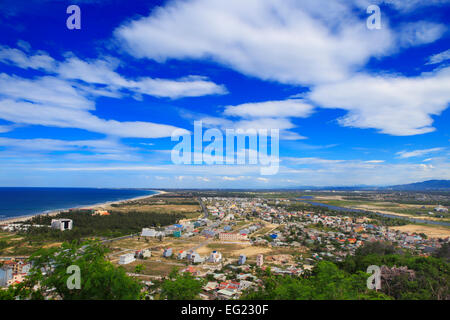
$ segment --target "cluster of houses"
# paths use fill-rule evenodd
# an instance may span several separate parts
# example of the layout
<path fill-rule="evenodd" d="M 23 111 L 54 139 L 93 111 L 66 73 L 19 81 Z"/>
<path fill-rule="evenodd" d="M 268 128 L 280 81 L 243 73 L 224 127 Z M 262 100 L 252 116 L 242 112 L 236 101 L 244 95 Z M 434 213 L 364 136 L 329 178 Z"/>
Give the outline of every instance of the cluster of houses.
<path fill-rule="evenodd" d="M 304 211 L 287 212 L 280 204 L 289 203 L 289 199 L 281 199 L 269 200 L 261 198 L 230 198 L 212 197 L 201 199 L 208 204 L 207 209 L 224 215 L 233 214 L 237 219 L 255 217 L 279 226 L 272 234 L 254 237 L 249 241 L 254 245 L 266 245 L 274 247 L 296 247 L 300 250 L 306 246 L 321 245 L 322 251 L 316 254 L 317 259 L 321 259 L 325 256 L 334 257 L 339 261 L 349 254 L 354 254 L 355 250 L 366 242 L 379 241 L 389 241 L 403 248 L 413 250 L 423 255 L 429 255 L 450 239 L 426 238 L 419 234 L 396 231 L 384 226 L 373 224 L 369 218 L 365 217 L 358 218 L 340 215 L 336 216 Z M 219 240 L 243 240 L 236 234 L 232 235 L 225 233 L 219 233 Z M 445 212 L 446 208 L 438 205 L 434 211 Z M 246 233 L 250 234 L 256 230 L 241 230 L 240 236 Z"/>
<path fill-rule="evenodd" d="M 141 237 L 157 238 L 159 237 L 172 236 L 180 238 L 184 238 L 191 237 L 200 232 L 199 227 L 206 226 L 209 221 L 208 219 L 199 219 L 196 221 L 188 221 L 182 224 L 176 224 L 170 225 L 165 227 L 160 230 L 157 230 L 153 228 L 143 228 L 141 233 Z"/>
<path fill-rule="evenodd" d="M 28 274 L 32 265 L 24 259 L 14 258 L 8 259 L 0 260 L 0 287 L 7 287 L 13 284 L 16 284 L 22 282 Z"/>

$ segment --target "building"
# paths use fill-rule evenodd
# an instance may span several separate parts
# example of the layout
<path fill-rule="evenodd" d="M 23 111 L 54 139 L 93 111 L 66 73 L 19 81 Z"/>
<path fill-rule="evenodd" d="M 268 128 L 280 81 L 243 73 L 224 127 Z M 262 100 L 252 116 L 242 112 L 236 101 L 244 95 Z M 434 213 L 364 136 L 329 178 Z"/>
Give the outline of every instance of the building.
<path fill-rule="evenodd" d="M 119 259 L 119 264 L 122 265 L 128 264 L 134 262 L 135 260 L 135 258 L 133 254 L 129 253 L 130 254 L 125 254 L 120 256 Z"/>
<path fill-rule="evenodd" d="M 0 286 L 7 286 L 12 279 L 13 277 L 13 269 L 8 266 L 4 266 L 0 268 Z"/>
<path fill-rule="evenodd" d="M 256 264 L 258 267 L 262 267 L 263 263 L 263 256 L 262 254 L 258 254 L 256 258 Z"/>
<path fill-rule="evenodd" d="M 246 260 L 246 256 L 242 254 L 239 256 L 238 264 L 241 265 L 245 264 Z"/>
<path fill-rule="evenodd" d="M 181 230 L 178 230 L 173 232 L 173 236 L 177 238 L 181 237 Z"/>
<path fill-rule="evenodd" d="M 437 206 L 437 207 L 433 209 L 437 212 L 448 212 L 448 209 L 442 206 Z"/>
<path fill-rule="evenodd" d="M 144 259 L 150 257 L 151 257 L 151 251 L 147 249 L 142 249 L 144 250 L 139 250 L 135 252 L 135 258 L 140 259 Z"/>
<path fill-rule="evenodd" d="M 178 254 L 177 259 L 181 260 L 185 258 L 186 258 L 187 254 L 187 252 L 183 250 L 181 250 Z"/>
<path fill-rule="evenodd" d="M 222 255 L 221 253 L 217 251 L 213 251 L 210 255 L 208 259 L 208 262 L 215 263 L 219 263 L 222 259 Z"/>
<path fill-rule="evenodd" d="M 71 230 L 73 227 L 73 221 L 70 219 L 52 219 L 51 224 L 51 228 L 61 230 L 59 231 Z"/>
<path fill-rule="evenodd" d="M 95 210 L 93 214 L 93 215 L 108 216 L 111 214 L 107 211 L 105 210 Z"/>
<path fill-rule="evenodd" d="M 164 257 L 169 258 L 167 257 L 171 257 L 173 252 L 172 249 L 173 248 L 166 248 L 168 249 L 164 249 L 163 256 Z"/>
<path fill-rule="evenodd" d="M 200 256 L 199 254 L 194 251 L 189 251 L 186 257 L 188 261 L 188 262 L 193 263 L 203 263 L 205 259 Z"/>
<path fill-rule="evenodd" d="M 219 233 L 219 239 L 223 241 L 237 241 L 246 240 L 247 238 L 247 234 L 231 233 L 221 232 L 223 233 Z"/>

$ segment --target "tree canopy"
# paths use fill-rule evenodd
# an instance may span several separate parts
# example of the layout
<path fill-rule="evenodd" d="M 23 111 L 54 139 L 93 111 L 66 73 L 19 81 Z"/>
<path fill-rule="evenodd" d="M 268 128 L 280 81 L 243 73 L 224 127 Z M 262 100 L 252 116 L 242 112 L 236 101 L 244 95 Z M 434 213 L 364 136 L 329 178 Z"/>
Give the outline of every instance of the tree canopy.
<path fill-rule="evenodd" d="M 203 284 L 203 280 L 198 280 L 193 276 L 189 273 L 185 272 L 186 273 L 179 274 L 175 268 L 168 277 L 170 278 L 162 282 L 161 289 L 161 298 L 171 300 L 190 300 L 197 299 L 200 292 Z"/>
<path fill-rule="evenodd" d="M 105 259 L 106 248 L 97 243 L 89 242 L 80 245 L 73 243 L 65 243 L 59 248 L 41 249 L 29 258 L 33 266 L 25 281 L 13 287 L 9 295 L 23 299 L 43 299 L 84 300 L 119 300 L 138 299 L 140 295 L 141 285 L 138 281 L 126 275 L 125 270 L 120 267 L 116 267 L 110 262 Z M 79 266 L 81 289 L 71 289 L 67 284 L 72 274 L 67 272 L 70 266 Z"/>

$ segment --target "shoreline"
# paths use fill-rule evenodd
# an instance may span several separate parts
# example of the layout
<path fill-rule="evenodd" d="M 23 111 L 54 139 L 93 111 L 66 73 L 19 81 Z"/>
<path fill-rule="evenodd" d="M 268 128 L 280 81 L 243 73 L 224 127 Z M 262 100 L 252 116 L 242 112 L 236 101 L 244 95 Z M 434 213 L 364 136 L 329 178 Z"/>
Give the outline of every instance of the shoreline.
<path fill-rule="evenodd" d="M 148 195 L 140 196 L 127 199 L 111 201 L 97 203 L 90 205 L 85 205 L 68 208 L 60 209 L 56 209 L 34 214 L 20 216 L 7 218 L 3 219 L 0 218 L 0 225 L 5 225 L 15 223 L 22 222 L 31 218 L 37 216 L 43 215 L 54 216 L 58 214 L 62 211 L 73 209 L 86 209 L 102 207 L 107 206 L 113 204 L 123 203 L 124 202 L 138 200 L 159 195 L 167 193 L 166 191 L 158 190 L 148 190 L 150 191 L 154 191 L 158 193 Z"/>

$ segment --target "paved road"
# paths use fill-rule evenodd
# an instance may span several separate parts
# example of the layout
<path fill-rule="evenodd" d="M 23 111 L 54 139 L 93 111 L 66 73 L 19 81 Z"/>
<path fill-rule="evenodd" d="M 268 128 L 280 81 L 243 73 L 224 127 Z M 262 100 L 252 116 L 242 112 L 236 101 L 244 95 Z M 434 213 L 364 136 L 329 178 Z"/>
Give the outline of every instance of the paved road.
<path fill-rule="evenodd" d="M 135 234 L 133 234 L 125 236 L 115 238 L 104 240 L 100 243 L 105 243 L 121 240 L 131 238 L 138 236 L 139 236 L 139 233 Z"/>
<path fill-rule="evenodd" d="M 208 212 L 204 204 L 201 199 L 202 198 L 197 198 L 204 213 L 204 218 L 207 218 L 208 216 Z"/>

